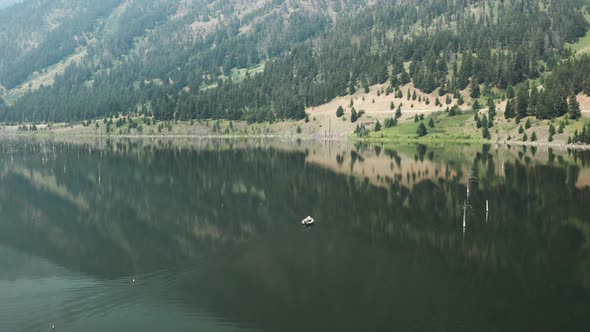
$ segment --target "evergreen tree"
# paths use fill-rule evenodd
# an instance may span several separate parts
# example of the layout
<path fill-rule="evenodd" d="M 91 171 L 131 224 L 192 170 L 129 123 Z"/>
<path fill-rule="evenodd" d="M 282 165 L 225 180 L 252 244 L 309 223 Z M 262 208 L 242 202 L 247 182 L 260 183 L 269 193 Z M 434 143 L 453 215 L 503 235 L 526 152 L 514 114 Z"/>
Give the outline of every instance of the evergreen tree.
<path fill-rule="evenodd" d="M 358 124 L 354 132 L 356 133 L 358 137 L 364 137 L 368 136 L 369 132 L 367 128 L 363 125 L 365 124 L 361 124 L 360 127 Z"/>
<path fill-rule="evenodd" d="M 489 125 L 488 118 L 485 114 L 481 119 L 481 124 L 483 128 L 489 128 Z"/>
<path fill-rule="evenodd" d="M 469 82 L 469 77 L 471 77 L 473 70 L 473 57 L 471 52 L 467 52 L 467 53 L 463 55 L 462 63 L 461 68 L 458 74 L 457 83 L 459 89 L 462 90 L 468 86 Z"/>
<path fill-rule="evenodd" d="M 358 114 L 354 107 L 353 107 L 351 111 L 351 118 L 350 116 L 351 123 L 355 123 L 356 122 L 358 118 Z"/>
<path fill-rule="evenodd" d="M 470 96 L 475 99 L 480 97 L 481 95 L 480 87 L 478 83 L 476 82 L 472 82 L 471 92 Z"/>
<path fill-rule="evenodd" d="M 572 119 L 576 120 L 580 118 L 581 116 L 581 112 L 579 103 L 575 95 L 570 95 L 569 99 L 568 108 L 569 114 L 569 118 Z"/>
<path fill-rule="evenodd" d="M 350 80 L 348 86 L 348 92 L 351 96 L 352 95 L 356 93 L 356 89 L 355 82 L 352 80 Z"/>
<path fill-rule="evenodd" d="M 513 87 L 514 86 L 508 86 L 508 87 L 506 91 L 506 98 L 510 100 L 511 98 L 512 100 L 515 96 L 515 91 Z"/>
<path fill-rule="evenodd" d="M 427 129 L 423 122 L 421 122 L 417 129 L 417 133 L 418 137 L 422 137 L 427 135 L 428 133 Z"/>
<path fill-rule="evenodd" d="M 490 120 L 491 121 L 493 121 L 495 119 L 496 113 L 496 108 L 494 102 L 490 99 L 488 102 L 488 113 Z"/>
<path fill-rule="evenodd" d="M 527 116 L 528 108 L 528 100 L 529 98 L 528 93 L 528 89 L 524 86 L 518 90 L 518 92 L 516 100 L 516 111 L 520 116 L 521 119 Z"/>
<path fill-rule="evenodd" d="M 488 139 L 487 140 L 491 139 L 491 135 L 489 130 L 488 128 L 484 126 L 482 134 L 484 139 Z"/>
<path fill-rule="evenodd" d="M 435 126 L 435 124 L 433 118 L 431 117 L 429 121 L 428 125 L 430 128 L 434 128 Z"/>
<path fill-rule="evenodd" d="M 481 108 L 481 106 L 478 100 L 476 99 L 474 102 L 472 107 L 475 112 L 478 112 Z"/>
<path fill-rule="evenodd" d="M 533 87 L 530 94 L 528 106 L 528 110 L 527 114 L 530 116 L 536 116 L 537 112 L 536 108 L 539 101 L 539 92 L 537 88 Z"/>
<path fill-rule="evenodd" d="M 447 112 L 450 117 L 451 115 L 451 117 L 456 115 L 457 114 L 456 110 L 457 111 L 456 107 L 452 107 L 452 108 L 447 107 L 446 109 L 446 113 Z"/>
<path fill-rule="evenodd" d="M 555 126 L 554 128 L 553 124 L 551 124 L 549 125 L 549 129 L 548 131 L 550 136 L 551 136 L 555 135 L 556 131 Z"/>
<path fill-rule="evenodd" d="M 389 128 L 397 126 L 397 119 L 391 118 L 386 118 L 384 122 L 384 126 L 385 128 Z"/>
<path fill-rule="evenodd" d="M 382 128 L 381 124 L 378 119 L 374 127 L 374 129 L 375 132 L 379 132 Z"/>
<path fill-rule="evenodd" d="M 405 85 L 411 82 L 411 79 L 409 75 L 405 69 L 403 69 L 401 73 L 401 77 L 400 79 L 401 85 Z"/>
<path fill-rule="evenodd" d="M 395 119 L 397 119 L 401 118 L 402 114 L 402 112 L 401 105 L 399 105 L 395 113 Z"/>
<path fill-rule="evenodd" d="M 463 105 L 464 104 L 464 100 L 462 96 L 463 95 L 459 95 L 457 104 L 459 105 Z"/>
<path fill-rule="evenodd" d="M 515 116 L 515 112 L 513 104 L 511 100 L 508 100 L 506 106 L 504 114 L 504 117 L 507 119 L 514 118 Z"/>
<path fill-rule="evenodd" d="M 364 90 L 365 93 L 369 93 L 370 89 L 370 85 L 366 77 L 364 77 L 362 81 L 362 83 Z"/>
<path fill-rule="evenodd" d="M 344 114 L 344 108 L 341 106 L 339 106 L 336 112 L 336 116 L 338 117 L 342 117 Z"/>

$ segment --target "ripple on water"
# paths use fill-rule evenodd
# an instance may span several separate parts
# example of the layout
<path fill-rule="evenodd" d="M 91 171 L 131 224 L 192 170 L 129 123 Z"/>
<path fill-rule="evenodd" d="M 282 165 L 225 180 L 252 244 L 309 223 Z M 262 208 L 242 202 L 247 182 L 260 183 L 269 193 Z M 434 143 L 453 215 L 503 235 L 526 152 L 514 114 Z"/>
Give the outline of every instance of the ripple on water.
<path fill-rule="evenodd" d="M 45 331 L 52 323 L 61 327 L 60 331 L 68 330 L 68 326 L 75 326 L 85 321 L 103 321 L 107 319 L 114 320 L 111 324 L 117 325 L 117 319 L 122 325 L 134 321 L 129 317 L 137 317 L 137 321 L 153 316 L 154 308 L 163 307 L 177 315 L 194 319 L 211 318 L 207 313 L 187 307 L 180 296 L 182 292 L 179 288 L 182 284 L 198 278 L 207 268 L 200 264 L 181 271 L 157 271 L 123 278 L 107 280 L 98 280 L 82 275 L 72 275 L 34 280 L 20 279 L 10 283 L 0 283 L 0 290 L 8 301 L 0 301 L 0 325 L 7 326 L 12 331 Z M 216 322 L 218 327 L 230 327 L 230 322 Z M 134 284 L 131 279 L 137 279 Z"/>

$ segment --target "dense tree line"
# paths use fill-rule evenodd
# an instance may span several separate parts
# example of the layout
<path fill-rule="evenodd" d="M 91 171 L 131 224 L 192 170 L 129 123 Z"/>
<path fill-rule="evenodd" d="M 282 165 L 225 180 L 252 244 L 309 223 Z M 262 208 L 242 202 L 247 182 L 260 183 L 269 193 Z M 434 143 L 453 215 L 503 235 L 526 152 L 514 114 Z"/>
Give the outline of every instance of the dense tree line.
<path fill-rule="evenodd" d="M 572 119 L 578 119 L 581 115 L 580 106 L 576 98 L 576 94 L 583 93 L 590 95 L 590 56 L 585 55 L 568 60 L 559 65 L 555 69 L 544 81 L 544 85 L 542 89 L 535 87 L 529 87 L 528 84 L 522 84 L 515 95 L 510 97 L 507 103 L 504 115 L 507 118 L 515 118 L 520 119 L 529 116 L 534 116 L 540 119 L 549 119 L 566 115 Z"/>
<path fill-rule="evenodd" d="M 131 12 L 125 28 L 128 34 L 114 34 L 89 47 L 89 55 L 84 62 L 71 66 L 54 84 L 24 97 L 2 117 L 6 121 L 64 121 L 118 114 L 146 114 L 161 120 L 217 118 L 269 121 L 288 118 L 303 119 L 306 107 L 320 105 L 338 96 L 343 96 L 377 83 L 391 82 L 391 90 L 411 81 L 424 92 L 454 93 L 457 97 L 459 90 L 470 89 L 472 96 L 493 96 L 492 88 L 508 89 L 541 75 L 545 70 L 554 72 L 546 81 L 545 89 L 536 96 L 535 111 L 541 117 L 553 117 L 563 113 L 563 97 L 584 90 L 586 77 L 582 73 L 566 78 L 578 59 L 560 64 L 561 60 L 573 56 L 564 43 L 575 41 L 586 33 L 589 25 L 582 15 L 585 1 L 571 0 L 552 2 L 542 0 L 484 1 L 461 0 L 392 2 L 384 1 L 369 7 L 362 6 L 363 1 L 347 1 L 335 21 L 324 12 L 305 9 L 289 13 L 284 1 L 276 0 L 245 17 L 228 19 L 203 36 L 177 32 L 195 17 L 197 11 L 178 20 L 154 25 L 160 18 L 148 13 L 165 10 L 155 5 L 143 14 Z M 230 0 L 215 2 L 218 8 L 200 16 L 203 24 L 221 12 L 230 13 L 236 9 Z M 155 26 L 142 41 L 132 42 L 145 28 Z M 560 84 L 568 78 L 569 86 Z M 242 74 L 233 73 L 243 67 Z M 264 19 L 255 19 L 266 12 Z M 248 25 L 248 33 L 241 32 Z"/>

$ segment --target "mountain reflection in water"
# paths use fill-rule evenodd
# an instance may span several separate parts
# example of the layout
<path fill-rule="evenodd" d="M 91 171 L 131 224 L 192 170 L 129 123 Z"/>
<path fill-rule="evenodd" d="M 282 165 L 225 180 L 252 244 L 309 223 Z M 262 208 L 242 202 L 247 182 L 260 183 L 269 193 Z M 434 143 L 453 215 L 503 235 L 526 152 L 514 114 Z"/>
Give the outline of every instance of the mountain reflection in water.
<path fill-rule="evenodd" d="M 348 143 L 306 143 L 211 141 L 173 143 L 124 141 L 84 144 L 11 140 L 0 142 L 0 324 L 12 331 L 45 330 L 53 321 L 64 331 L 142 330 L 149 331 L 200 329 L 214 331 L 249 329 L 268 331 L 378 331 L 393 330 L 408 331 L 527 331 L 584 330 L 590 323 L 590 154 L 583 152 L 473 146 L 438 147 L 414 146 L 354 146 Z M 462 223 L 469 175 L 478 180 L 471 182 L 465 232 Z M 301 218 L 311 214 L 318 225 L 307 231 L 299 225 Z M 491 210 L 486 217 L 486 200 Z"/>

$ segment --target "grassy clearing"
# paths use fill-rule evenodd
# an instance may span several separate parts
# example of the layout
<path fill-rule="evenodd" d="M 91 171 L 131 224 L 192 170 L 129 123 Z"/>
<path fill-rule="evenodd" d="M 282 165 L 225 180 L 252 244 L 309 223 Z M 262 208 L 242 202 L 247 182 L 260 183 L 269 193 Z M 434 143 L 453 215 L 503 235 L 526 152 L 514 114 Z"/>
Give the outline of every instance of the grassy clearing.
<path fill-rule="evenodd" d="M 465 143 L 522 142 L 525 132 L 530 143 L 533 132 L 537 137 L 537 144 L 566 144 L 568 137 L 573 135 L 575 131 L 581 132 L 584 126 L 590 123 L 590 118 L 583 118 L 577 121 L 568 120 L 563 133 L 555 133 L 553 141 L 549 142 L 549 126 L 552 122 L 556 130 L 565 117 L 558 118 L 551 120 L 542 120 L 531 117 L 527 117 L 516 123 L 513 119 L 507 120 L 499 113 L 494 120 L 494 126 L 489 129 L 491 136 L 490 140 L 483 139 L 482 129 L 477 129 L 473 116 L 475 112 L 469 111 L 460 115 L 450 116 L 443 112 L 437 112 L 425 117 L 424 121 L 414 122 L 413 118 L 405 118 L 399 126 L 391 128 L 383 129 L 379 132 L 371 131 L 365 139 L 372 142 L 391 143 L 401 142 L 418 143 L 427 143 L 431 145 L 450 143 Z M 426 125 L 428 132 L 426 136 L 418 137 L 417 130 L 421 122 Z M 428 124 L 432 118 L 436 126 L 432 129 Z M 531 127 L 527 129 L 525 125 L 527 121 L 531 121 Z M 524 133 L 519 132 L 519 126 L 523 127 Z M 488 113 L 481 111 L 480 116 Z M 353 135 L 353 139 L 357 139 L 357 135 Z"/>
<path fill-rule="evenodd" d="M 79 48 L 76 52 L 64 59 L 40 72 L 35 72 L 23 83 L 17 87 L 6 92 L 8 93 L 3 98 L 8 105 L 12 105 L 20 98 L 28 92 L 36 90 L 43 86 L 49 86 L 53 85 L 55 76 L 63 74 L 66 68 L 73 63 L 80 62 L 83 57 L 86 56 L 87 52 L 86 48 Z"/>
<path fill-rule="evenodd" d="M 231 73 L 230 76 L 234 82 L 239 82 L 243 81 L 246 77 L 248 73 L 252 76 L 259 74 L 263 72 L 265 67 L 266 61 L 263 62 L 253 67 L 249 68 L 235 68 L 231 69 Z"/>
<path fill-rule="evenodd" d="M 424 120 L 416 123 L 412 118 L 396 127 L 384 129 L 378 132 L 371 132 L 367 138 L 369 141 L 388 142 L 405 142 L 409 141 L 440 142 L 444 141 L 467 142 L 482 142 L 484 141 L 480 134 L 476 128 L 473 119 L 474 112 L 465 112 L 461 115 L 449 116 L 444 112 L 436 112 L 426 116 Z M 427 126 L 428 134 L 419 138 L 416 132 L 421 122 Z M 429 127 L 428 124 L 432 117 L 435 124 L 434 128 Z"/>
<path fill-rule="evenodd" d="M 572 48 L 571 49 L 577 53 L 582 53 L 589 52 L 590 50 L 590 31 L 588 32 L 587 32 L 585 36 L 581 38 L 580 39 L 577 43 L 572 44 L 568 44 L 568 46 Z M 590 13 L 589 13 L 585 15 L 586 20 L 590 23 Z"/>
<path fill-rule="evenodd" d="M 577 129 L 579 133 L 580 132 L 581 132 L 584 127 L 589 124 L 590 124 L 590 119 L 586 118 L 581 118 L 581 119 L 577 121 L 573 120 L 569 120 L 567 125 L 566 128 L 566 133 L 570 133 L 573 134 Z M 559 121 L 554 121 L 554 126 L 558 126 L 559 125 Z"/>
<path fill-rule="evenodd" d="M 219 76 L 220 79 L 225 80 L 231 78 L 234 83 L 240 83 L 246 79 L 247 75 L 254 76 L 263 73 L 265 66 L 266 62 L 265 61 L 253 67 L 247 68 L 232 68 L 230 72 L 229 76 L 223 75 Z M 203 91 L 218 87 L 218 82 L 214 82 L 210 84 L 202 86 L 200 90 Z"/>

